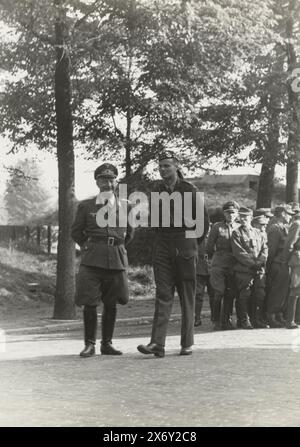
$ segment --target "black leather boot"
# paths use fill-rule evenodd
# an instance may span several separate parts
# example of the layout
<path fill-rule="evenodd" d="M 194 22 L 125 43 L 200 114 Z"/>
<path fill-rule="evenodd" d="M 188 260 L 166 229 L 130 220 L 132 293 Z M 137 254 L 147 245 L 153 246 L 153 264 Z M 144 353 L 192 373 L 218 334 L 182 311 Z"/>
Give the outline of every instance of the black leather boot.
<path fill-rule="evenodd" d="M 267 314 L 268 323 L 271 329 L 272 328 L 280 328 L 284 327 L 284 325 L 276 320 L 275 315 L 276 314 Z"/>
<path fill-rule="evenodd" d="M 97 331 L 97 306 L 84 306 L 83 314 L 84 328 L 84 334 L 85 348 L 80 353 L 80 357 L 90 357 L 95 355 L 95 347 Z"/>
<path fill-rule="evenodd" d="M 95 355 L 95 344 L 93 343 L 88 342 L 87 344 L 86 342 L 85 348 L 80 352 L 80 356 L 85 358 L 90 357 Z"/>
<path fill-rule="evenodd" d="M 263 311 L 262 307 L 258 306 L 256 309 L 255 313 L 255 317 L 253 323 L 253 327 L 257 329 L 265 329 L 270 327 L 264 320 L 263 315 Z"/>
<path fill-rule="evenodd" d="M 100 351 L 102 355 L 122 355 L 122 352 L 116 349 L 112 345 L 112 339 L 115 325 L 117 310 L 116 305 L 110 306 L 104 305 L 103 309 L 102 318 L 102 339 L 101 344 Z"/>

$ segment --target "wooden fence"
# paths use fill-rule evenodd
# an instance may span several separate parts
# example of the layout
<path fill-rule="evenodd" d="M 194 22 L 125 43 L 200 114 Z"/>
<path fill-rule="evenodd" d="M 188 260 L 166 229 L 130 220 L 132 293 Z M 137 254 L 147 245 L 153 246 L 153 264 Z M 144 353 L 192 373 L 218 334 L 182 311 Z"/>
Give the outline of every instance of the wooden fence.
<path fill-rule="evenodd" d="M 32 246 L 43 252 L 50 254 L 56 252 L 56 245 L 57 241 L 58 227 L 49 225 L 47 226 L 38 226 L 34 227 L 28 226 L 5 225 L 0 225 L 0 243 L 10 247 L 14 246 L 19 247 Z"/>

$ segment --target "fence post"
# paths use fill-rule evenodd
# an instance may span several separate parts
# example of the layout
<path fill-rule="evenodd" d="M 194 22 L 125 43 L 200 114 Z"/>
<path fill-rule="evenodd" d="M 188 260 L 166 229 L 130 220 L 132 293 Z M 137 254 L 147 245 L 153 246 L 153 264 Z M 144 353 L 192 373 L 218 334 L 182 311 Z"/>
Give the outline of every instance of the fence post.
<path fill-rule="evenodd" d="M 51 225 L 48 225 L 47 228 L 47 251 L 50 256 L 51 252 L 51 247 L 52 243 L 51 245 L 52 239 L 51 241 L 52 237 L 51 230 Z"/>
<path fill-rule="evenodd" d="M 28 243 L 30 239 L 30 230 L 29 226 L 26 226 L 25 231 L 26 242 Z"/>

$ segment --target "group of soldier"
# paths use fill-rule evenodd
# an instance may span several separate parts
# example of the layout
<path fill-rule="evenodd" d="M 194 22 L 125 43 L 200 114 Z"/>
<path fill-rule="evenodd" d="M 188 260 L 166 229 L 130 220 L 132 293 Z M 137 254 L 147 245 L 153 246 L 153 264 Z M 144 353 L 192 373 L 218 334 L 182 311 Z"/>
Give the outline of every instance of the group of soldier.
<path fill-rule="evenodd" d="M 295 319 L 300 323 L 300 306 L 297 302 L 300 291 L 300 208 L 296 204 L 275 207 L 274 215 L 267 209 L 256 210 L 255 215 L 251 209 L 241 207 L 232 200 L 223 206 L 224 220 L 210 226 L 207 208 L 203 207 L 203 233 L 201 237 L 186 237 L 187 225 L 183 215 L 181 225 L 174 223 L 174 209 L 170 208 L 170 223 L 166 228 L 162 223 L 161 203 L 153 255 L 153 269 L 156 288 L 155 305 L 150 344 L 140 344 L 137 348 L 141 354 L 164 357 L 168 324 L 176 290 L 180 300 L 182 315 L 181 324 L 180 355 L 191 355 L 194 342 L 194 326 L 201 325 L 201 313 L 206 287 L 209 295 L 212 322 L 215 330 L 235 329 L 232 318 L 234 299 L 237 318 L 237 327 L 243 329 L 276 327 L 298 328 Z M 100 351 L 102 355 L 122 355 L 121 351 L 115 348 L 112 343 L 118 304 L 127 304 L 129 297 L 127 271 L 128 261 L 126 247 L 134 237 L 134 230 L 128 218 L 126 226 L 120 216 L 128 215 L 132 205 L 117 195 L 117 167 L 106 162 L 95 170 L 94 177 L 100 193 L 93 198 L 80 203 L 72 229 L 72 237 L 81 249 L 81 260 L 77 279 L 76 304 L 83 307 L 84 331 L 84 348 L 79 355 L 84 358 L 94 356 L 97 333 L 97 306 L 102 302 L 103 306 L 101 326 L 102 336 Z M 157 183 L 157 192 L 172 194 L 176 192 L 182 196 L 182 211 L 187 191 L 192 194 L 193 219 L 196 215 L 197 188 L 182 177 L 177 158 L 172 152 L 164 152 L 158 157 L 159 170 L 162 180 Z M 122 225 L 101 225 L 99 217 L 104 208 L 115 214 L 118 222 L 122 221 Z M 106 195 L 103 201 L 103 191 Z"/>
<path fill-rule="evenodd" d="M 205 240 L 200 244 L 197 268 L 197 284 L 195 314 L 195 326 L 199 326 L 201 322 L 201 311 L 206 287 L 209 296 L 211 315 L 215 330 L 227 330 L 234 329 L 232 318 L 234 299 L 236 309 L 237 327 L 242 329 L 265 328 L 278 328 L 285 327 L 291 329 L 296 329 L 300 323 L 300 301 L 297 305 L 297 298 L 300 293 L 300 239 L 298 243 L 300 223 L 300 209 L 297 203 L 286 205 L 277 206 L 273 214 L 270 209 L 262 208 L 255 211 L 245 207 L 240 207 L 234 200 L 223 205 L 224 221 L 213 224 Z"/>

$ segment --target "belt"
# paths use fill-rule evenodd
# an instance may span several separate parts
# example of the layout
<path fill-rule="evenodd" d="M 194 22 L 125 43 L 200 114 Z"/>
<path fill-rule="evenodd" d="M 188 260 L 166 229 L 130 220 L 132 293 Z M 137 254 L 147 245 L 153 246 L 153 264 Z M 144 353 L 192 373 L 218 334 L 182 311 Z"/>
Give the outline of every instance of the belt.
<path fill-rule="evenodd" d="M 109 246 L 112 246 L 121 245 L 125 243 L 125 240 L 120 238 L 113 237 L 99 236 L 94 236 L 96 237 L 91 237 L 87 240 L 90 242 L 96 242 L 94 243 L 102 242 Z"/>

